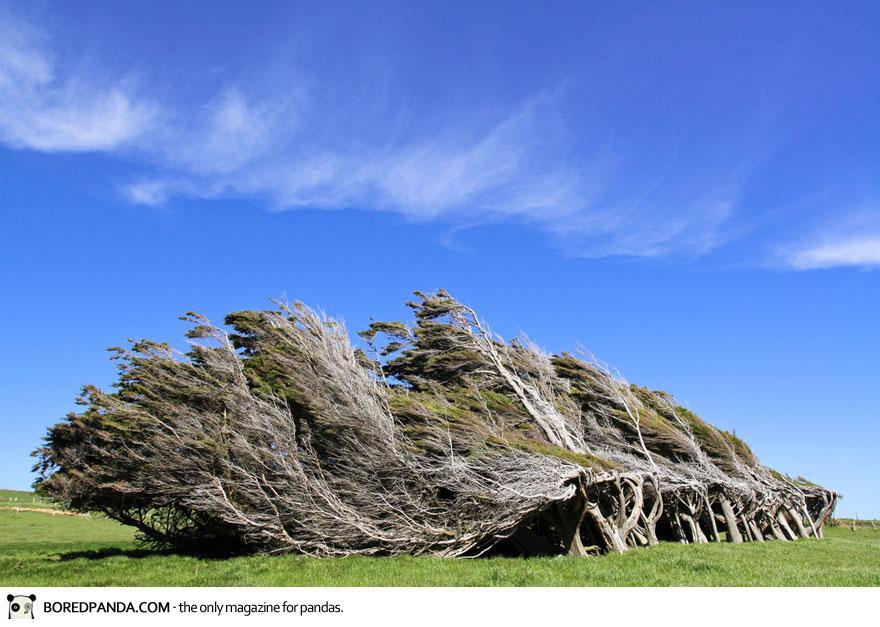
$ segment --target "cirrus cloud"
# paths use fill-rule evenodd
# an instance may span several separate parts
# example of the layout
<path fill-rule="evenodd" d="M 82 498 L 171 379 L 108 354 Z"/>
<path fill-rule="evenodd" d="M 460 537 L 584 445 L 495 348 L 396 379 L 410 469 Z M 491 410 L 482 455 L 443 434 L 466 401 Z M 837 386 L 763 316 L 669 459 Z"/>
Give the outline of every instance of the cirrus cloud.
<path fill-rule="evenodd" d="M 40 45 L 41 33 L 7 15 L 0 15 L 0 140 L 14 148 L 26 148 L 48 152 L 81 151 L 111 151 L 131 142 L 143 134 L 155 118 L 157 111 L 154 106 L 134 98 L 124 80 L 104 84 L 95 82 L 92 77 L 80 76 L 58 77 L 49 52 Z"/>
<path fill-rule="evenodd" d="M 840 267 L 862 267 L 867 268 L 880 266 L 880 232 L 872 234 L 856 234 L 839 237 L 804 247 L 789 254 L 787 261 L 789 266 L 798 270 L 821 269 Z"/>
<path fill-rule="evenodd" d="M 558 92 L 539 94 L 479 116 L 460 111 L 432 119 L 430 125 L 389 105 L 364 113 L 344 88 L 315 78 L 307 91 L 284 83 L 253 91 L 231 80 L 199 102 L 162 102 L 134 88 L 135 81 L 127 74 L 73 72 L 55 63 L 45 36 L 20 21 L 4 18 L 0 39 L 0 141 L 10 147 L 47 152 L 113 152 L 130 167 L 126 182 L 120 185 L 127 201 L 148 206 L 168 205 L 178 198 L 252 197 L 277 210 L 311 208 L 394 212 L 414 221 L 443 223 L 455 229 L 509 220 L 531 226 L 572 256 L 655 257 L 669 255 L 702 256 L 724 243 L 723 227 L 735 210 L 740 182 L 738 176 L 706 176 L 698 186 L 662 170 L 660 175 L 630 177 L 634 167 L 622 168 L 627 151 L 614 140 L 591 148 L 578 145 L 566 126 Z"/>

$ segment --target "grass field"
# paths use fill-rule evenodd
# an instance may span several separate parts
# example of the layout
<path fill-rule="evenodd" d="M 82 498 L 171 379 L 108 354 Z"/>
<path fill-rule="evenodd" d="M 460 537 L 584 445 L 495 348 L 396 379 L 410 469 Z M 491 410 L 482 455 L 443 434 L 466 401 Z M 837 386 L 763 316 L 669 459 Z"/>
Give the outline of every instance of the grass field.
<path fill-rule="evenodd" d="M 33 493 L 18 491 L 0 489 L 0 507 L 44 508 L 56 508 L 53 503 Z"/>
<path fill-rule="evenodd" d="M 51 504 L 33 502 L 33 495 L 0 490 L 0 584 L 7 586 L 406 586 L 854 586 L 880 586 L 880 529 L 861 527 L 854 531 L 847 527 L 830 528 L 824 541 L 809 540 L 792 543 L 771 542 L 736 546 L 725 544 L 689 546 L 670 544 L 597 558 L 555 558 L 454 560 L 431 558 L 346 558 L 325 560 L 295 556 L 252 556 L 219 560 L 160 554 L 137 549 L 131 529 L 102 518 L 50 514 Z M 5 509 L 9 507 L 46 507 L 46 512 Z"/>

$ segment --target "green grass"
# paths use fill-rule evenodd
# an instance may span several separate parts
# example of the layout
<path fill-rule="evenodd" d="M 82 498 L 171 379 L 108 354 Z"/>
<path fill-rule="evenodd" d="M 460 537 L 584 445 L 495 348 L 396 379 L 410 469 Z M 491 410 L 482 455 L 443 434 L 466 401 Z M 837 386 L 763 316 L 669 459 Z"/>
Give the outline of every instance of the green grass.
<path fill-rule="evenodd" d="M 792 543 L 770 542 L 737 546 L 726 544 L 688 546 L 669 544 L 605 557 L 454 560 L 422 557 L 317 559 L 294 556 L 252 556 L 218 560 L 159 554 L 137 549 L 131 529 L 97 516 L 83 517 L 0 510 L 0 583 L 6 587 L 39 586 L 520 586 L 880 586 L 880 529 L 829 527 L 825 541 L 808 540 Z"/>
<path fill-rule="evenodd" d="M 49 500 L 32 493 L 20 491 L 0 489 L 0 507 L 45 508 L 55 508 L 56 506 Z"/>

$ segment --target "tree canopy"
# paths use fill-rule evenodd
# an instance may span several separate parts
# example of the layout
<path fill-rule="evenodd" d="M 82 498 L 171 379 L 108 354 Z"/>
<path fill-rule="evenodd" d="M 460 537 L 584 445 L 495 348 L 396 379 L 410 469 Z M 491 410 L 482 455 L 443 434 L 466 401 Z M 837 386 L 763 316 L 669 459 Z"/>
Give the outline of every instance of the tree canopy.
<path fill-rule="evenodd" d="M 521 555 L 622 551 L 667 540 L 686 542 L 789 540 L 821 535 L 838 497 L 835 492 L 766 468 L 742 440 L 707 423 L 665 393 L 632 385 L 593 357 L 545 354 L 524 337 L 504 342 L 471 309 L 442 291 L 416 294 L 410 321 L 374 321 L 360 334 L 365 348 L 356 348 L 343 324 L 301 304 L 278 303 L 274 310 L 231 313 L 222 328 L 194 313 L 188 313 L 190 349 L 183 354 L 164 344 L 141 340 L 113 350 L 120 374 L 111 393 L 87 385 L 78 401 L 84 409 L 50 428 L 44 446 L 37 450 L 38 489 L 76 510 L 100 512 L 139 529 L 146 543 L 196 552 L 295 552 L 323 556 L 358 554 Z"/>

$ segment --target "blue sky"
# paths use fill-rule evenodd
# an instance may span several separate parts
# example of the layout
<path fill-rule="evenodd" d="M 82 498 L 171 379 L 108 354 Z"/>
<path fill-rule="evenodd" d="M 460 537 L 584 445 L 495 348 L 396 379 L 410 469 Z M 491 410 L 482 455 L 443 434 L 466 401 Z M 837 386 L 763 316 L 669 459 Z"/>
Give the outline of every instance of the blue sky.
<path fill-rule="evenodd" d="M 6 332 L 6 358 L 0 362 L 0 417 L 3 427 L 0 487 L 26 488 L 31 482 L 29 455 L 48 426 L 71 409 L 80 384 L 110 385 L 115 373 L 103 350 L 133 337 L 176 340 L 184 328 L 176 316 L 193 309 L 219 320 L 228 311 L 265 306 L 280 294 L 322 307 L 358 330 L 375 318 L 404 317 L 403 302 L 414 289 L 444 288 L 476 307 L 503 336 L 523 331 L 551 352 L 585 346 L 637 383 L 668 390 L 708 420 L 745 438 L 766 464 L 822 482 L 844 493 L 840 514 L 879 517 L 877 456 L 880 439 L 880 273 L 880 6 L 876 3 L 503 3 L 499 2 L 249 3 L 12 2 L 0 4 L 0 317 Z"/>

